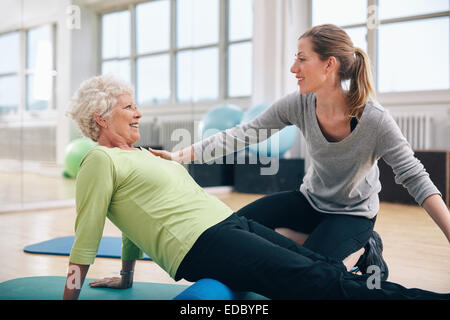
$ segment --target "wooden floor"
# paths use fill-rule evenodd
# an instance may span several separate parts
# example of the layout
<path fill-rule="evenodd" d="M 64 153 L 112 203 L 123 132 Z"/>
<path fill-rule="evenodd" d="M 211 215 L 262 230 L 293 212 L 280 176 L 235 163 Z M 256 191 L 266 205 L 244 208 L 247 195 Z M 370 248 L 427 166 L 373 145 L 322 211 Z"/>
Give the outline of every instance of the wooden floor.
<path fill-rule="evenodd" d="M 384 242 L 384 256 L 389 265 L 390 273 L 390 280 L 401 284 L 407 287 L 414 287 L 441 292 L 450 292 L 450 245 L 442 233 L 423 209 L 417 206 L 410 206 L 382 203 L 375 229 L 379 232 Z M 0 255 L 1 259 L 0 282 L 14 278 L 34 276 L 65 276 L 67 271 L 68 257 L 59 256 L 28 254 L 23 252 L 24 246 L 56 237 L 72 235 L 75 218 L 75 208 L 66 208 L 64 209 L 40 210 L 22 212 L 0 213 Z M 175 283 L 172 279 L 159 267 L 152 261 L 138 261 L 136 266 L 135 281 L 144 281 L 166 283 Z M 121 266 L 120 259 L 97 258 L 89 270 L 88 277 L 97 278 L 112 276 L 117 276 Z M 216 196 L 235 210 L 261 197 L 261 195 L 230 193 Z M 107 220 L 104 236 L 120 236 L 120 231 Z M 189 284 L 183 280 L 178 283 Z"/>

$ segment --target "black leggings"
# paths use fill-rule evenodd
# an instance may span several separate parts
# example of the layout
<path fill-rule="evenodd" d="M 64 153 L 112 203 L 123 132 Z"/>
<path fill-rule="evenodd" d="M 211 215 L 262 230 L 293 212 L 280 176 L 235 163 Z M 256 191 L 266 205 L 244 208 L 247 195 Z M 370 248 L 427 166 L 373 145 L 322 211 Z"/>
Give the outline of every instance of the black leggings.
<path fill-rule="evenodd" d="M 417 289 L 407 289 L 397 284 L 381 280 L 381 289 L 369 289 L 367 285 L 369 275 L 357 275 L 347 272 L 342 262 L 333 260 L 318 254 L 306 248 L 270 229 L 258 223 L 233 214 L 229 218 L 206 230 L 197 240 L 194 245 L 184 258 L 177 271 L 175 281 L 182 278 L 193 282 L 205 278 L 213 278 L 227 285 L 232 289 L 238 291 L 251 291 L 272 299 L 450 299 L 450 294 L 445 295 Z"/>
<path fill-rule="evenodd" d="M 370 219 L 359 216 L 336 214 L 325 214 L 315 210 L 300 191 L 287 191 L 269 195 L 255 201 L 242 208 L 236 212 L 239 216 L 244 216 L 261 224 L 272 229 L 279 228 L 287 228 L 304 233 L 309 235 L 303 246 L 317 253 L 340 261 L 352 253 L 364 247 L 371 235 L 373 230 L 376 218 Z"/>

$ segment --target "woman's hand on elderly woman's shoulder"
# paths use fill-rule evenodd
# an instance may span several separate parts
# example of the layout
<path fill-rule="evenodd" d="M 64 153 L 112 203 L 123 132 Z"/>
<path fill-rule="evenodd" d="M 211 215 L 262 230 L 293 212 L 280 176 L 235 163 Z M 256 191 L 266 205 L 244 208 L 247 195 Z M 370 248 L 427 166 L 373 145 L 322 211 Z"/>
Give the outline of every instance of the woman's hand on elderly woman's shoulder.
<path fill-rule="evenodd" d="M 174 160 L 174 156 L 173 153 L 163 150 L 157 150 L 150 148 L 148 148 L 149 151 L 156 156 L 158 156 L 164 159 L 169 160 Z"/>

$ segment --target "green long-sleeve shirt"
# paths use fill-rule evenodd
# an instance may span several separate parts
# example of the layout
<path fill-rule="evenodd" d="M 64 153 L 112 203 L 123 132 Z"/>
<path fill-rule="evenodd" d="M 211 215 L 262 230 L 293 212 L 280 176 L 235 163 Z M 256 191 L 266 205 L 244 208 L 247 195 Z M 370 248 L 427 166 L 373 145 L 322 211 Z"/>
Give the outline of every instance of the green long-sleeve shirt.
<path fill-rule="evenodd" d="M 143 251 L 174 278 L 179 264 L 201 234 L 210 227 L 224 220 L 232 214 L 232 210 L 219 200 L 202 189 L 192 178 L 183 166 L 173 161 L 164 160 L 143 149 L 131 151 L 97 146 L 89 152 L 83 159 L 78 173 L 76 185 L 76 204 L 77 216 L 75 224 L 75 239 L 70 256 L 70 262 L 87 265 L 94 262 L 102 235 L 106 217 L 122 231 L 122 260 L 132 260 L 143 258 Z"/>

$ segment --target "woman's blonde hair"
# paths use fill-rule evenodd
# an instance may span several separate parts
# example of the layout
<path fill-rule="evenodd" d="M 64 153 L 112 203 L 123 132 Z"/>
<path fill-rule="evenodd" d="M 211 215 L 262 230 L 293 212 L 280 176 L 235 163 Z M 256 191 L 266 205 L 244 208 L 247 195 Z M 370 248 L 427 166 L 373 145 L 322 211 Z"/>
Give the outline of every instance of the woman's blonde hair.
<path fill-rule="evenodd" d="M 94 115 L 94 111 L 103 118 L 109 117 L 112 113 L 113 108 L 117 102 L 117 97 L 123 94 L 129 94 L 133 95 L 134 90 L 129 84 L 111 75 L 103 75 L 90 78 L 84 81 L 74 95 L 70 103 L 68 114 L 75 120 L 83 135 L 95 141 L 99 139 L 100 127 L 95 120 Z"/>
<path fill-rule="evenodd" d="M 304 38 L 308 38 L 313 43 L 313 49 L 323 61 L 332 56 L 339 60 L 340 66 L 338 74 L 341 81 L 350 80 L 349 88 L 347 92 L 347 101 L 350 106 L 349 115 L 350 118 L 356 117 L 359 122 L 364 106 L 369 99 L 375 97 L 370 59 L 366 53 L 362 49 L 354 47 L 353 43 L 347 33 L 340 27 L 330 24 L 325 24 L 312 27 L 303 34 L 299 39 Z"/>

